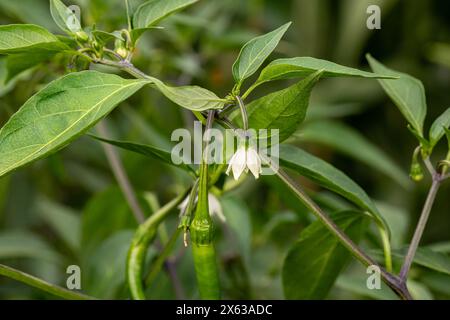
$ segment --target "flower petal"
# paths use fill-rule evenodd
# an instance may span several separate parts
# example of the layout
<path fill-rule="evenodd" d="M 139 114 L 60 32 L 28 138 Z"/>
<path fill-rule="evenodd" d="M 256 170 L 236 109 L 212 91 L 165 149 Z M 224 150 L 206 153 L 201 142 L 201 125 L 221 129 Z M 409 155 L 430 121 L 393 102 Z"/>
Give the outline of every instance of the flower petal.
<path fill-rule="evenodd" d="M 247 151 L 247 159 L 246 164 L 248 168 L 252 173 L 255 177 L 258 180 L 259 176 L 262 171 L 261 164 L 261 160 L 255 148 L 250 147 Z"/>
<path fill-rule="evenodd" d="M 218 199 L 213 194 L 209 193 L 208 196 L 209 207 L 211 216 L 215 216 L 220 220 L 225 223 L 226 222 L 226 218 L 223 213 L 222 207 Z"/>
<path fill-rule="evenodd" d="M 235 180 L 238 180 L 241 175 L 245 169 L 246 167 L 246 153 L 245 148 L 239 148 L 230 163 L 231 167 L 232 167 L 233 175 Z"/>

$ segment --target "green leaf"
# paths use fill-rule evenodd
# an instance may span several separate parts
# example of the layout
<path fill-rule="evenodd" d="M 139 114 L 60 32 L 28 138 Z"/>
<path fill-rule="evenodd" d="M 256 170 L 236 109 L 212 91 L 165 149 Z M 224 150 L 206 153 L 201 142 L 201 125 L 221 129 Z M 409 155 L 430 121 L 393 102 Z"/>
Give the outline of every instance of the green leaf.
<path fill-rule="evenodd" d="M 75 13 L 70 9 L 60 0 L 50 0 L 50 11 L 53 19 L 60 29 L 70 34 L 75 33 L 81 31 L 81 25 Z"/>
<path fill-rule="evenodd" d="M 264 35 L 255 38 L 246 43 L 242 48 L 239 55 L 232 68 L 234 78 L 238 86 L 247 78 L 256 72 L 266 59 L 272 52 L 278 44 L 284 34 L 292 23 L 290 22 L 283 25 L 277 29 Z"/>
<path fill-rule="evenodd" d="M 118 147 L 127 150 L 149 157 L 159 160 L 166 164 L 175 166 L 181 168 L 194 174 L 197 173 L 195 169 L 192 165 L 184 163 L 183 159 L 179 158 L 176 154 L 173 154 L 177 163 L 181 163 L 179 165 L 175 164 L 172 160 L 172 155 L 170 150 L 166 150 L 148 145 L 141 144 L 130 142 L 113 140 L 107 139 L 93 135 L 89 135 L 93 138 L 98 140 Z"/>
<path fill-rule="evenodd" d="M 50 262 L 60 264 L 63 262 L 63 258 L 41 238 L 39 236 L 29 232 L 17 230 L 17 231 L 12 230 L 10 231 L 5 231 L 0 233 L 0 259 L 7 259 L 28 258 L 39 259 Z"/>
<path fill-rule="evenodd" d="M 414 263 L 433 270 L 450 275 L 450 260 L 449 256 L 443 253 L 434 251 L 432 249 L 425 247 L 419 247 L 416 252 L 414 259 Z M 407 248 L 399 250 L 393 250 L 393 256 L 399 260 L 403 260 L 407 252 Z"/>
<path fill-rule="evenodd" d="M 450 108 L 446 108 L 448 109 L 434 121 L 430 129 L 429 136 L 431 147 L 434 147 L 445 134 L 445 129 L 448 129 L 450 126 Z"/>
<path fill-rule="evenodd" d="M 99 30 L 95 30 L 91 31 L 91 33 L 95 38 L 97 40 L 101 43 L 105 44 L 109 42 L 109 41 L 116 40 L 126 41 L 123 37 L 121 33 L 122 32 L 116 31 L 112 32 L 112 33 Z"/>
<path fill-rule="evenodd" d="M 346 265 L 351 260 L 351 254 L 342 246 L 337 238 L 331 233 L 327 229 L 321 221 L 316 221 L 302 231 L 300 238 L 289 251 L 283 265 L 282 276 L 284 293 L 287 299 L 321 299 L 325 298 L 340 273 Z M 333 214 L 333 219 L 338 226 L 353 240 L 357 242 L 361 239 L 366 227 L 364 216 L 360 212 L 348 211 L 344 211 Z"/>
<path fill-rule="evenodd" d="M 23 24 L 21 25 L 6 25 L 0 26 L 0 54 L 26 53 L 37 52 L 56 52 L 69 49 L 70 48 L 63 43 L 55 36 L 42 27 L 35 25 Z"/>
<path fill-rule="evenodd" d="M 317 121 L 306 124 L 294 135 L 302 140 L 310 142 L 322 144 L 333 148 L 385 174 L 406 188 L 411 186 L 410 180 L 405 172 L 382 150 L 368 140 L 357 131 L 341 123 L 333 121 Z"/>
<path fill-rule="evenodd" d="M 40 215 L 53 229 L 64 242 L 76 253 L 80 247 L 81 233 L 81 224 L 80 217 L 76 211 L 45 198 L 39 198 L 35 205 Z"/>
<path fill-rule="evenodd" d="M 368 211 L 374 217 L 376 221 L 384 226 L 385 230 L 389 230 L 385 221 L 372 201 L 362 188 L 341 171 L 337 169 L 330 164 L 296 147 L 284 144 L 280 146 L 280 165 L 289 168 L 319 184 L 319 185 L 332 191 L 342 196 L 355 204 L 361 208 Z"/>
<path fill-rule="evenodd" d="M 193 4 L 199 1 L 197 0 L 151 0 L 146 2 L 139 6 L 134 15 L 133 20 L 133 27 L 136 29 L 147 28 L 156 24 L 160 21 L 168 16 Z"/>
<path fill-rule="evenodd" d="M 344 66 L 325 60 L 309 57 L 296 57 L 292 58 L 278 59 L 272 62 L 266 67 L 262 71 L 256 83 L 259 84 L 274 80 L 295 78 L 307 76 L 319 70 L 323 70 L 323 77 L 350 77 L 373 78 L 392 78 L 392 76 L 379 74 L 363 71 L 353 68 Z"/>
<path fill-rule="evenodd" d="M 41 91 L 29 99 L 10 119 L 0 131 L 0 177 L 18 168 L 43 157 L 62 148 L 94 125 L 111 111 L 120 103 L 133 94 L 148 82 L 144 80 L 126 80 L 114 75 L 105 74 L 94 71 L 86 71 L 78 73 L 73 73 L 54 81 Z"/>
<path fill-rule="evenodd" d="M 409 75 L 395 71 L 386 67 L 368 54 L 367 59 L 371 67 L 375 72 L 400 78 L 395 80 L 384 79 L 378 80 L 386 93 L 394 102 L 408 122 L 417 132 L 421 136 L 423 137 L 423 125 L 427 110 L 425 91 L 422 83 L 417 79 Z"/>
<path fill-rule="evenodd" d="M 270 129 L 279 129 L 279 140 L 282 142 L 293 134 L 297 129 L 300 124 L 305 118 L 311 92 L 314 86 L 321 77 L 321 72 L 316 72 L 305 79 L 283 90 L 275 92 L 254 101 L 247 105 L 248 112 L 249 128 L 254 129 L 268 129 L 268 137 L 272 136 Z"/>
<path fill-rule="evenodd" d="M 223 108 L 225 101 L 221 99 L 214 93 L 204 88 L 197 86 L 185 86 L 175 87 L 169 86 L 165 84 L 161 81 L 155 78 L 149 77 L 149 80 L 153 82 L 157 89 L 169 99 L 176 104 L 184 108 L 194 111 L 202 111 L 212 109 L 219 109 Z"/>

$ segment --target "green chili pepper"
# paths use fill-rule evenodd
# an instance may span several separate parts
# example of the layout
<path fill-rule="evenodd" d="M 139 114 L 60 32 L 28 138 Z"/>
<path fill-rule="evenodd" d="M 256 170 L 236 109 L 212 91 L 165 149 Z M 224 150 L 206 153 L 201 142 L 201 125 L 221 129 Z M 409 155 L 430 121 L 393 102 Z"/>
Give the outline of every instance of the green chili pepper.
<path fill-rule="evenodd" d="M 213 300 L 220 299 L 220 289 L 215 250 L 213 242 L 213 224 L 209 213 L 208 198 L 208 166 L 204 160 L 200 170 L 200 176 L 198 202 L 195 214 L 190 227 L 190 231 L 192 244 L 192 249 L 196 274 L 201 299 Z"/>
<path fill-rule="evenodd" d="M 134 236 L 128 253 L 127 264 L 127 279 L 131 294 L 133 299 L 140 300 L 144 300 L 145 298 L 143 282 L 143 270 L 147 249 L 150 243 L 151 243 L 155 236 L 159 225 L 167 216 L 186 196 L 189 190 L 187 190 L 157 211 L 142 224 L 138 228 Z"/>

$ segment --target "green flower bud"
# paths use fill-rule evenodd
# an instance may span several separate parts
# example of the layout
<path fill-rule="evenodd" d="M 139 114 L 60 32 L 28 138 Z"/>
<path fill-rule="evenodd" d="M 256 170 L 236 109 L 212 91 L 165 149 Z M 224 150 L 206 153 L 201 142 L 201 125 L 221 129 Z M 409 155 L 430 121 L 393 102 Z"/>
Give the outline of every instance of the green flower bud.
<path fill-rule="evenodd" d="M 79 32 L 78 30 L 75 34 L 77 38 L 78 39 L 84 42 L 88 41 L 89 37 L 87 33 L 85 31 L 81 30 Z"/>
<path fill-rule="evenodd" d="M 424 177 L 422 168 L 419 162 L 418 156 L 419 152 L 417 152 L 417 148 L 413 155 L 412 160 L 409 177 L 410 176 L 412 180 L 418 182 L 422 180 L 423 178 Z"/>
<path fill-rule="evenodd" d="M 127 50 L 125 42 L 119 39 L 116 39 L 115 42 L 115 52 L 123 58 L 126 58 L 128 55 L 128 50 Z"/>

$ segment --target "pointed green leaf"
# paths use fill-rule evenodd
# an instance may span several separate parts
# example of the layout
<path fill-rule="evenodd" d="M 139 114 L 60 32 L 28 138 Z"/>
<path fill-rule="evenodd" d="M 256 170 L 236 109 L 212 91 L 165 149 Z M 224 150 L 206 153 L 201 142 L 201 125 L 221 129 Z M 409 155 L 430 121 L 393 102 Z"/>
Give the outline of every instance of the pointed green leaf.
<path fill-rule="evenodd" d="M 111 111 L 119 104 L 145 85 L 149 81 L 141 80 L 126 80 L 114 75 L 105 74 L 94 71 L 86 71 L 78 73 L 73 73 L 54 81 L 41 91 L 29 99 L 11 118 L 0 131 L 0 176 L 45 156 L 60 149 L 94 125 Z"/>
<path fill-rule="evenodd" d="M 279 141 L 283 141 L 292 135 L 297 129 L 300 124 L 305 118 L 311 92 L 314 86 L 321 77 L 321 72 L 316 72 L 305 79 L 281 91 L 275 92 L 256 100 L 247 105 L 249 125 L 250 129 L 269 129 L 268 137 L 272 136 L 270 129 L 279 129 Z"/>
<path fill-rule="evenodd" d="M 430 129 L 429 136 L 431 147 L 434 147 L 445 134 L 445 129 L 449 129 L 450 125 L 450 108 L 446 108 L 448 109 L 434 121 Z"/>
<path fill-rule="evenodd" d="M 408 122 L 416 131 L 419 135 L 423 137 L 423 125 L 427 110 L 425 91 L 422 83 L 417 79 L 409 75 L 395 71 L 386 67 L 371 56 L 367 54 L 367 59 L 373 71 L 382 74 L 393 76 L 400 78 L 395 80 L 387 79 L 381 79 L 379 81 L 384 90 L 393 101 L 399 109 Z"/>
<path fill-rule="evenodd" d="M 24 25 L 6 25 L 0 26 L 0 54 L 26 53 L 37 52 L 55 52 L 70 49 L 55 36 L 40 26 L 23 24 Z"/>
<path fill-rule="evenodd" d="M 386 222 L 372 201 L 363 189 L 344 173 L 323 160 L 312 155 L 294 146 L 284 144 L 280 146 L 280 165 L 289 168 L 306 177 L 323 187 L 335 192 L 370 213 L 377 222 L 383 225 L 385 230 L 389 230 Z"/>
<path fill-rule="evenodd" d="M 60 29 L 68 33 L 75 33 L 81 31 L 81 25 L 79 20 L 75 13 L 69 8 L 60 0 L 50 0 L 50 11 L 53 19 Z"/>
<path fill-rule="evenodd" d="M 193 4 L 200 0 L 151 0 L 146 2 L 139 6 L 134 15 L 133 20 L 133 27 L 136 29 L 147 28 L 156 24 L 160 21 L 168 16 Z"/>
<path fill-rule="evenodd" d="M 266 59 L 272 52 L 278 44 L 284 34 L 290 26 L 291 22 L 289 22 L 275 30 L 264 35 L 255 38 L 246 43 L 242 48 L 239 55 L 232 68 L 235 81 L 239 85 L 247 78 L 256 72 Z"/>
<path fill-rule="evenodd" d="M 107 139 L 93 135 L 89 135 L 93 138 L 98 140 L 118 147 L 127 150 L 149 157 L 160 160 L 164 163 L 169 165 L 173 165 L 195 174 L 196 170 L 192 165 L 186 164 L 185 165 L 184 161 L 175 154 L 172 155 L 170 150 L 166 150 L 159 148 L 147 145 L 130 142 L 113 140 Z M 175 160 L 179 165 L 174 163 L 172 156 L 177 158 Z"/>
<path fill-rule="evenodd" d="M 187 109 L 194 111 L 202 111 L 212 109 L 219 109 L 223 108 L 225 101 L 221 99 L 214 93 L 204 88 L 197 86 L 185 86 L 175 87 L 169 86 L 165 84 L 161 81 L 155 78 L 149 78 L 160 92 L 173 102 L 178 105 Z"/>
<path fill-rule="evenodd" d="M 350 77 L 373 78 L 392 78 L 392 76 L 363 71 L 353 68 L 344 66 L 325 60 L 309 57 L 297 57 L 293 58 L 278 59 L 272 62 L 266 67 L 262 71 L 257 81 L 258 84 L 274 80 L 295 78 L 307 76 L 319 70 L 324 70 L 323 77 Z"/>
<path fill-rule="evenodd" d="M 316 221 L 302 231 L 300 238 L 289 251 L 284 263 L 282 273 L 283 287 L 286 299 L 324 299 L 333 285 L 341 271 L 351 259 L 351 255 L 349 251 L 341 245 L 338 239 L 331 233 L 327 229 L 320 221 Z M 331 215 L 334 221 L 351 239 L 357 242 L 361 239 L 367 226 L 364 217 L 360 212 L 348 211 L 344 211 Z"/>
<path fill-rule="evenodd" d="M 390 177 L 406 188 L 412 185 L 406 173 L 382 150 L 368 140 L 357 131 L 337 121 L 317 121 L 306 124 L 295 134 L 300 140 L 316 143 L 323 144 L 333 148 L 347 155 L 364 163 L 378 171 L 383 173 Z"/>
<path fill-rule="evenodd" d="M 121 32 L 117 31 L 113 32 L 107 32 L 99 30 L 94 30 L 90 32 L 95 38 L 97 40 L 101 43 L 105 44 L 113 40 L 118 40 L 125 41 L 125 40 L 122 35 Z"/>

